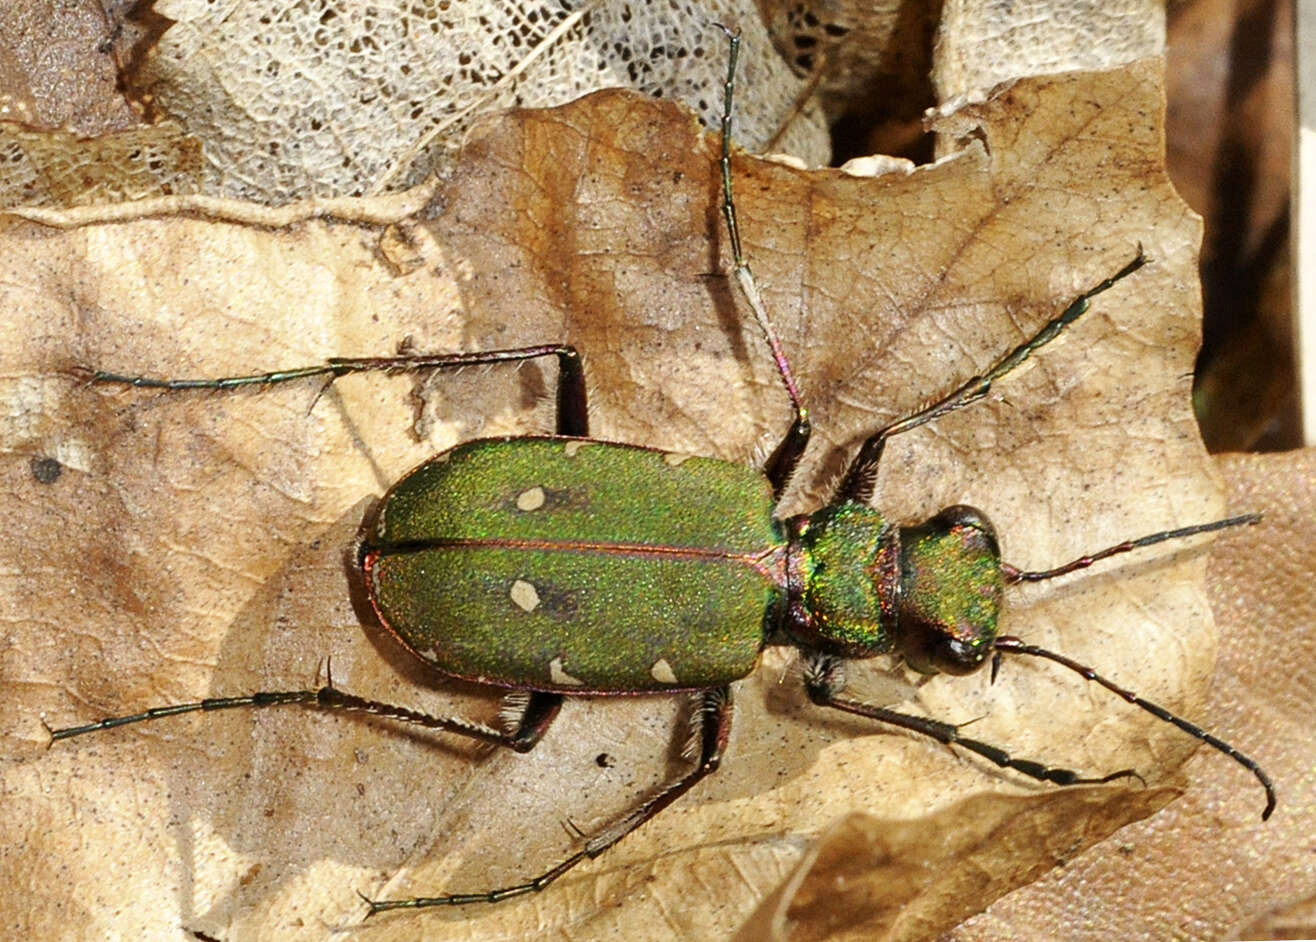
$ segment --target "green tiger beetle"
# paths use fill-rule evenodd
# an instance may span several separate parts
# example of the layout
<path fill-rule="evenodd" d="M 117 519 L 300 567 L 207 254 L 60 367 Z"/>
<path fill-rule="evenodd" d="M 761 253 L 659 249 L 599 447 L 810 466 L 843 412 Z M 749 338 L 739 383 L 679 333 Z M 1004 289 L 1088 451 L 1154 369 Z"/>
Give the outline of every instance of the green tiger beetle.
<path fill-rule="evenodd" d="M 991 661 L 993 677 L 1003 655 L 1028 655 L 1057 662 L 1225 754 L 1252 772 L 1266 790 L 1265 819 L 1277 803 L 1271 780 L 1253 759 L 1206 731 L 1062 655 L 997 632 L 1004 587 L 1063 576 L 1109 557 L 1166 541 L 1257 522 L 1257 515 L 1243 515 L 1131 539 L 1048 570 L 1024 571 L 1001 561 L 995 529 L 981 510 L 958 504 L 917 525 L 896 525 L 869 505 L 886 441 L 981 399 L 999 381 L 1085 313 L 1091 300 L 1147 263 L 1143 253 L 1076 299 L 1036 334 L 934 404 L 875 431 L 865 440 L 828 505 L 811 513 L 778 520 L 773 511 L 809 443 L 811 427 L 796 381 L 744 256 L 732 193 L 730 153 L 732 99 L 740 38 L 725 28 L 730 44 L 721 127 L 720 188 L 735 277 L 762 330 L 794 412 L 789 430 L 761 468 L 590 438 L 584 375 L 578 350 L 564 344 L 453 354 L 331 359 L 313 367 L 210 380 L 168 380 L 95 372 L 93 382 L 172 390 L 221 389 L 372 371 L 424 371 L 555 357 L 558 365 L 555 435 L 470 440 L 423 463 L 387 491 L 357 558 L 378 621 L 437 674 L 513 691 L 520 714 L 506 729 L 356 697 L 327 683 L 318 689 L 264 692 L 171 705 L 50 732 L 53 741 L 180 713 L 289 704 L 359 712 L 528 752 L 546 734 L 565 697 L 692 691 L 696 696 L 695 764 L 550 869 L 518 885 L 441 896 L 367 901 L 370 911 L 496 902 L 540 891 L 581 862 L 599 856 L 720 767 L 733 716 L 730 684 L 752 673 L 765 645 L 794 645 L 804 661 L 803 683 L 810 701 L 968 750 L 1004 769 L 1063 786 L 1139 777 L 1132 768 L 1094 777 L 1012 756 L 1001 748 L 964 736 L 957 726 L 844 697 L 845 662 L 893 652 L 920 673 L 968 674 Z"/>

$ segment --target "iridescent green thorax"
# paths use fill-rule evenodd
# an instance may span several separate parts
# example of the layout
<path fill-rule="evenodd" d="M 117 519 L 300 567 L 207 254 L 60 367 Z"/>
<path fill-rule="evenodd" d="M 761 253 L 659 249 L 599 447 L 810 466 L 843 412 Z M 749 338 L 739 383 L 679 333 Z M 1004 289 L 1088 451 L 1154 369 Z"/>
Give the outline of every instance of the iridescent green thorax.
<path fill-rule="evenodd" d="M 793 608 L 790 628 L 795 640 L 841 657 L 868 657 L 890 650 L 900 572 L 898 533 L 878 512 L 856 502 L 824 507 L 807 517 L 793 519 L 788 525 L 793 532 L 791 570 Z"/>
<path fill-rule="evenodd" d="M 995 638 L 1004 582 L 994 529 L 981 513 L 964 505 L 948 508 L 921 525 L 901 528 L 901 607 L 897 643 L 910 666 L 918 670 L 966 673 L 977 667 L 990 652 Z"/>

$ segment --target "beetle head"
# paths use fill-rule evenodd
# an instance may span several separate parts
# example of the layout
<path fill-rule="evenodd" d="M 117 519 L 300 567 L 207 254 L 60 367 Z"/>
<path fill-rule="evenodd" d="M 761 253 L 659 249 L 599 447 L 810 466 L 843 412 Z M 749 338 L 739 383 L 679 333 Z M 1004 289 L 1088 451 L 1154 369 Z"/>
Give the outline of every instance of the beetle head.
<path fill-rule="evenodd" d="M 948 507 L 918 526 L 900 527 L 901 557 L 900 600 L 894 635 L 895 646 L 912 668 L 927 673 L 968 674 L 983 665 L 993 650 L 1004 581 L 994 527 L 981 511 L 963 504 Z"/>

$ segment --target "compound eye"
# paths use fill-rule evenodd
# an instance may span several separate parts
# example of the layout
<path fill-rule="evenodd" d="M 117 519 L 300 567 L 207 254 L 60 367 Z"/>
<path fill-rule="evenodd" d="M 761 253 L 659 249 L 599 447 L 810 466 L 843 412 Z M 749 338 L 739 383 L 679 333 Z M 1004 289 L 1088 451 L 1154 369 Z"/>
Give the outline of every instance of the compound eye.
<path fill-rule="evenodd" d="M 902 651 L 906 664 L 914 670 L 928 674 L 943 673 L 955 676 L 965 675 L 974 672 L 984 663 L 991 648 L 990 639 L 983 637 L 977 643 L 950 635 L 943 626 L 921 622 L 903 624 Z"/>
<path fill-rule="evenodd" d="M 969 642 L 959 638 L 942 636 L 937 641 L 932 648 L 929 659 L 937 671 L 952 675 L 964 675 L 977 670 L 984 662 L 991 648 L 991 644 Z"/>
<path fill-rule="evenodd" d="M 981 548 L 994 553 L 999 552 L 994 526 L 983 512 L 972 506 L 960 504 L 945 508 L 928 521 L 939 525 L 949 532 L 977 531 L 980 536 Z"/>

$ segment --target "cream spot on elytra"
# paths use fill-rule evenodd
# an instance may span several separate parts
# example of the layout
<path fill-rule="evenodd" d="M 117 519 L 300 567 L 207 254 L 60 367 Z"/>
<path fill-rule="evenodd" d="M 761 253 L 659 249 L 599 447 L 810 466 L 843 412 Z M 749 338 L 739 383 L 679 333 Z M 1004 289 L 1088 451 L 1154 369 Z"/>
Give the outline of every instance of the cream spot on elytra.
<path fill-rule="evenodd" d="M 563 659 L 559 656 L 552 659 L 549 664 L 549 673 L 551 682 L 558 685 L 582 686 L 584 682 L 566 672 L 563 666 Z"/>
<path fill-rule="evenodd" d="M 540 603 L 540 596 L 532 583 L 518 579 L 513 584 L 509 594 L 512 601 L 523 610 L 527 612 L 533 611 Z"/>
<path fill-rule="evenodd" d="M 563 449 L 564 455 L 568 457 L 575 457 L 577 454 L 588 442 L 576 440 L 566 443 Z"/>
<path fill-rule="evenodd" d="M 663 461 L 670 467 L 678 467 L 688 460 L 693 456 L 689 454 L 673 452 L 669 452 L 664 455 Z"/>
<path fill-rule="evenodd" d="M 520 493 L 516 499 L 516 505 L 519 510 L 524 511 L 532 511 L 540 508 L 545 504 L 546 498 L 545 491 L 541 486 L 536 486 Z"/>
<path fill-rule="evenodd" d="M 664 658 L 660 658 L 652 664 L 650 672 L 652 677 L 660 683 L 672 685 L 676 685 L 678 680 L 668 661 Z"/>

